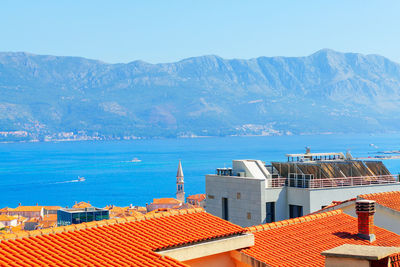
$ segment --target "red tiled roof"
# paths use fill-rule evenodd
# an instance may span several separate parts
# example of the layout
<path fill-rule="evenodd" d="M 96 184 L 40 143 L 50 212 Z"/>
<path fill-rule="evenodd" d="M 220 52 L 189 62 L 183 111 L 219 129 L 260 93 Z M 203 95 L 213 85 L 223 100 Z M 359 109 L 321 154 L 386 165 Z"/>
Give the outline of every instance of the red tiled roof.
<path fill-rule="evenodd" d="M 0 221 L 9 221 L 16 220 L 19 218 L 16 216 L 12 216 L 0 214 Z"/>
<path fill-rule="evenodd" d="M 182 202 L 174 198 L 161 198 L 159 199 L 153 199 L 153 203 L 151 204 L 179 204 Z"/>
<path fill-rule="evenodd" d="M 41 206 L 18 206 L 17 208 L 13 209 L 13 211 L 18 212 L 39 212 L 44 208 Z"/>
<path fill-rule="evenodd" d="M 92 206 L 91 204 L 87 202 L 82 201 L 78 203 L 76 202 L 74 206 L 73 204 L 73 208 L 83 208 L 92 207 Z"/>
<path fill-rule="evenodd" d="M 323 256 L 319 254 L 326 250 L 345 244 L 373 245 L 380 246 L 400 246 L 400 236 L 387 230 L 375 226 L 376 241 L 372 243 L 368 241 L 361 239 L 357 236 L 357 219 L 344 213 L 340 210 L 337 210 L 328 212 L 306 216 L 294 219 L 246 228 L 255 234 L 255 245 L 250 248 L 241 250 L 244 254 L 266 263 L 271 266 L 324 266 L 325 261 Z"/>
<path fill-rule="evenodd" d="M 17 239 L 0 242 L 0 267 L 9 263 L 11 267 L 17 265 L 26 266 L 52 265 L 63 266 L 175 266 L 187 266 L 169 257 L 158 255 L 155 251 L 171 247 L 243 233 L 245 229 L 204 212 L 198 212 L 202 209 L 193 209 L 191 210 L 173 211 L 146 216 L 137 219 L 132 217 L 123 219 L 114 219 L 62 227 L 50 228 L 39 232 L 48 234 L 19 238 L 31 234 L 30 232 L 22 234 Z"/>
<path fill-rule="evenodd" d="M 187 199 L 195 200 L 199 202 L 200 202 L 206 199 L 206 194 L 195 194 L 197 195 L 192 195 L 187 197 Z"/>
<path fill-rule="evenodd" d="M 377 203 L 381 205 L 397 211 L 400 211 L 400 191 L 393 191 L 389 192 L 377 193 L 361 195 L 359 197 L 364 199 L 373 200 Z"/>

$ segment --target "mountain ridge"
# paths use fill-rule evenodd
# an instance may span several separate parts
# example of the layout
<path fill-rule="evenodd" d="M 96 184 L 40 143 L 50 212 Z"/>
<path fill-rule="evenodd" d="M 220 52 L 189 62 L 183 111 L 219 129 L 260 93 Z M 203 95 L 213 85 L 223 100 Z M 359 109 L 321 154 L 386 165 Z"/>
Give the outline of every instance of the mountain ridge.
<path fill-rule="evenodd" d="M 46 55 L 36 55 L 23 52 L 0 52 L 0 132 L 27 131 L 27 139 L 43 140 L 48 139 L 59 139 L 60 133 L 74 133 L 75 139 L 79 131 L 86 138 L 110 139 L 117 138 L 198 136 L 306 134 L 312 133 L 387 132 L 400 131 L 398 119 L 400 92 L 400 65 L 379 55 L 365 55 L 357 53 L 343 53 L 328 49 L 323 49 L 304 57 L 260 57 L 249 59 L 227 59 L 214 55 L 187 58 L 176 62 L 153 64 L 138 60 L 127 63 L 110 64 L 101 61 L 77 57 L 62 57 Z"/>

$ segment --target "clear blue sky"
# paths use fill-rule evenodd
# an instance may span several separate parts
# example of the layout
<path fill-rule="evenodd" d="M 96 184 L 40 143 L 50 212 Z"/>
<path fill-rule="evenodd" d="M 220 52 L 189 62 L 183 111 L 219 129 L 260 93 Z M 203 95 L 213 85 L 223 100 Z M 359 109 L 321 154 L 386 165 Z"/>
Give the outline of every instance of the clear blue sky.
<path fill-rule="evenodd" d="M 32 53 L 71 56 L 82 56 L 112 63 L 133 61 L 138 59 L 153 63 L 175 61 L 188 57 L 213 54 L 228 58 L 251 58 L 261 56 L 306 56 L 324 47 L 344 52 L 355 52 L 380 54 L 400 63 L 400 1 L 337 0 L 279 1 L 248 1 L 189 0 L 175 1 L 171 0 L 113 1 L 87 0 L 79 1 L 65 0 L 34 1 L 2 0 L 0 4 L 0 51 L 23 51 Z"/>

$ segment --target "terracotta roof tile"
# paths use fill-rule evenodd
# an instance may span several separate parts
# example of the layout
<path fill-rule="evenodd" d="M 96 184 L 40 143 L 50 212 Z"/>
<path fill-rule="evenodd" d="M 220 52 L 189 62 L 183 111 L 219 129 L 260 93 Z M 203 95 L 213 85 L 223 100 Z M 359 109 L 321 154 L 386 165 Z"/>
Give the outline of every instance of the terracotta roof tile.
<path fill-rule="evenodd" d="M 161 198 L 157 199 L 153 199 L 153 203 L 151 204 L 178 204 L 182 203 L 182 202 L 174 198 Z"/>
<path fill-rule="evenodd" d="M 38 212 L 42 210 L 44 208 L 41 206 L 19 206 L 12 211 L 17 212 Z"/>
<path fill-rule="evenodd" d="M 200 202 L 206 199 L 206 194 L 195 194 L 197 195 L 192 195 L 187 197 L 187 199 L 195 200 Z"/>
<path fill-rule="evenodd" d="M 381 205 L 397 211 L 400 211 L 400 191 L 393 191 L 389 192 L 377 193 L 361 195 L 359 197 L 364 199 L 373 200 L 377 203 Z"/>
<path fill-rule="evenodd" d="M 302 217 L 297 220 L 290 220 L 262 225 L 264 230 L 259 227 L 250 227 L 245 229 L 255 234 L 255 246 L 241 251 L 245 254 L 271 266 L 324 266 L 324 257 L 320 255 L 321 252 L 344 244 L 374 245 L 379 246 L 400 246 L 400 236 L 396 234 L 379 227 L 375 227 L 376 239 L 373 243 L 359 238 L 357 235 L 357 219 L 344 213 L 340 210 L 336 210 L 315 215 L 311 215 Z"/>
<path fill-rule="evenodd" d="M 0 214 L 0 221 L 10 221 L 18 219 L 18 217 L 16 216 L 12 216 Z"/>
<path fill-rule="evenodd" d="M 86 229 L 76 230 L 76 225 L 62 228 L 58 227 L 39 231 L 29 231 L 30 237 L 21 238 L 17 235 L 8 235 L 6 240 L 0 241 L 0 265 L 21 265 L 25 264 L 31 266 L 38 265 L 95 266 L 187 266 L 171 258 L 159 255 L 156 251 L 163 249 L 226 236 L 230 236 L 243 233 L 245 229 L 204 212 L 200 209 L 194 209 L 189 211 L 179 211 L 176 215 L 159 213 L 163 217 L 155 218 L 150 216 L 145 220 L 130 221 L 126 219 L 116 220 L 106 220 L 103 226 L 91 223 L 83 223 Z"/>
<path fill-rule="evenodd" d="M 83 202 L 75 203 L 75 205 L 73 205 L 73 208 L 83 208 L 92 207 L 92 205 L 90 203 L 82 201 Z"/>

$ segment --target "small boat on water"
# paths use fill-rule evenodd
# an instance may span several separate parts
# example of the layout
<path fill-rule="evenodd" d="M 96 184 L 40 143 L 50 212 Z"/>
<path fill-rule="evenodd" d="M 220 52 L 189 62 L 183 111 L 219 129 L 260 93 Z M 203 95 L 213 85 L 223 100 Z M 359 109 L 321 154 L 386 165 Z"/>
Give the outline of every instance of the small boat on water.
<path fill-rule="evenodd" d="M 137 158 L 133 158 L 130 162 L 132 162 L 137 163 L 135 162 L 139 162 L 143 161 Z"/>
<path fill-rule="evenodd" d="M 85 177 L 82 177 L 78 176 L 78 181 L 80 182 L 84 182 L 86 180 Z"/>

